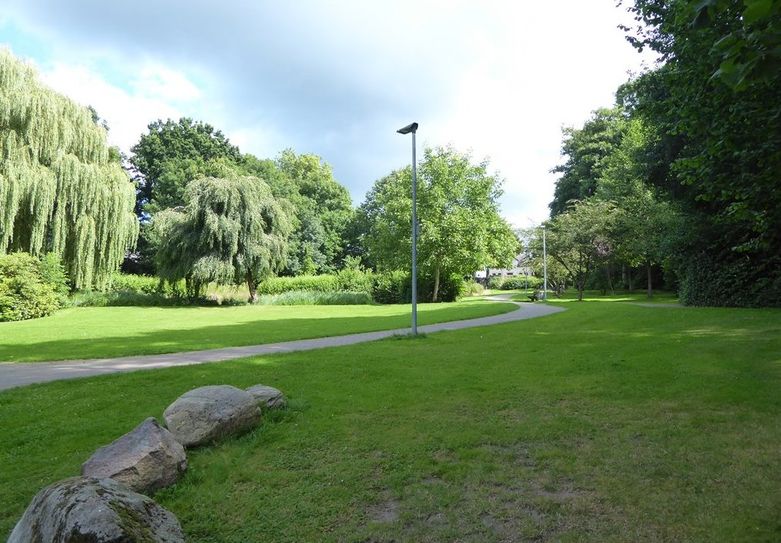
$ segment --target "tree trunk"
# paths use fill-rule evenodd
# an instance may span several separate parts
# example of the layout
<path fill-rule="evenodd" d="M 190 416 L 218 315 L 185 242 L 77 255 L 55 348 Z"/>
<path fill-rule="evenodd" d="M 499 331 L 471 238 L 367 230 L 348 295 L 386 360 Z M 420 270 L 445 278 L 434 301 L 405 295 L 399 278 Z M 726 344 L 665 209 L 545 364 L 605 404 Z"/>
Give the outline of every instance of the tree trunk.
<path fill-rule="evenodd" d="M 633 282 L 634 276 L 633 270 L 630 266 L 628 276 L 628 283 L 629 293 L 633 292 L 634 288 Z"/>
<path fill-rule="evenodd" d="M 627 288 L 627 281 L 626 264 L 622 264 L 621 271 L 621 288 L 623 289 Z"/>
<path fill-rule="evenodd" d="M 246 278 L 249 294 L 248 303 L 257 303 L 258 299 L 257 290 L 257 283 L 251 273 L 247 273 Z"/>
<path fill-rule="evenodd" d="M 438 295 L 440 280 L 440 268 L 438 265 L 435 269 L 434 287 L 432 301 L 437 303 L 438 299 Z"/>
<path fill-rule="evenodd" d="M 652 263 L 648 262 L 646 268 L 647 266 L 647 294 L 648 298 L 652 298 L 653 296 L 652 283 L 652 275 L 651 264 Z"/>
<path fill-rule="evenodd" d="M 611 293 L 611 295 L 615 295 L 615 290 L 613 282 L 613 273 L 612 264 L 608 264 L 606 267 L 608 287 Z"/>

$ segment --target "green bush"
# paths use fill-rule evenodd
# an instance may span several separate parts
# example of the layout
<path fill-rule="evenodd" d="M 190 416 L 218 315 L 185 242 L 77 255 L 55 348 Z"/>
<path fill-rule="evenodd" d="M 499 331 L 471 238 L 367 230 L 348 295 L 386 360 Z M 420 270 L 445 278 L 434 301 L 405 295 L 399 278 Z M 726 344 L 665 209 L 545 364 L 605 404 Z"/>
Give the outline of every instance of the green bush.
<path fill-rule="evenodd" d="M 121 273 L 116 273 L 112 275 L 110 285 L 108 291 L 117 293 L 121 292 L 128 293 L 152 295 L 177 296 L 182 296 L 184 292 L 184 281 L 174 284 L 163 281 L 159 278 L 151 276 Z"/>
<path fill-rule="evenodd" d="M 488 285 L 490 289 L 499 290 L 521 290 L 526 289 L 528 284 L 528 289 L 537 289 L 541 287 L 543 282 L 541 278 L 529 275 L 528 278 L 525 276 L 512 276 L 508 277 L 496 276 L 490 278 Z"/>
<path fill-rule="evenodd" d="M 42 276 L 45 282 L 53 286 L 61 306 L 65 305 L 70 291 L 69 282 L 67 274 L 60 258 L 55 253 L 49 253 L 40 258 L 40 268 Z"/>
<path fill-rule="evenodd" d="M 438 302 L 454 302 L 464 294 L 464 281 L 462 276 L 458 274 L 444 275 L 440 277 L 440 281 L 438 293 Z M 433 277 L 424 276 L 419 279 L 418 286 L 418 300 L 424 302 L 431 302 L 433 297 L 434 281 Z"/>
<path fill-rule="evenodd" d="M 372 297 L 375 302 L 383 304 L 390 304 L 409 303 L 411 298 L 410 285 L 410 276 L 407 272 L 396 270 L 397 271 L 379 273 L 375 274 L 372 286 Z"/>
<path fill-rule="evenodd" d="M 482 296 L 485 292 L 485 288 L 479 283 L 473 280 L 464 281 L 463 289 L 462 289 L 465 296 Z"/>
<path fill-rule="evenodd" d="M 303 275 L 305 276 L 285 277 L 273 277 L 262 281 L 258 287 L 258 294 L 280 294 L 291 291 L 330 292 L 339 292 L 339 281 L 335 275 Z"/>
<path fill-rule="evenodd" d="M 752 261 L 748 256 L 738 257 L 731 255 L 732 260 L 718 259 L 704 253 L 687 262 L 679 271 L 680 282 L 679 297 L 683 305 L 704 306 L 752 307 L 781 307 L 781 257 L 762 262 Z"/>
<path fill-rule="evenodd" d="M 94 307 L 117 306 L 140 306 L 145 307 L 168 306 L 187 306 L 191 305 L 200 306 L 233 305 L 242 305 L 247 302 L 242 301 L 238 303 L 234 300 L 220 300 L 203 297 L 195 299 L 183 296 L 168 296 L 157 293 L 147 294 L 127 291 L 111 292 L 82 291 L 73 294 L 68 301 L 69 307 Z"/>
<path fill-rule="evenodd" d="M 533 276 L 516 276 L 514 277 L 509 277 L 504 280 L 499 288 L 502 290 L 522 290 L 527 288 L 530 289 L 537 289 L 542 286 L 543 280 L 540 278 Z"/>
<path fill-rule="evenodd" d="M 29 254 L 20 252 L 0 256 L 0 321 L 15 321 L 42 317 L 51 314 L 62 306 L 61 294 L 62 286 L 60 274 L 54 267 L 52 260 L 48 257 L 46 264 Z"/>
<path fill-rule="evenodd" d="M 335 292 L 297 291 L 290 291 L 279 294 L 273 295 L 263 295 L 259 297 L 258 303 L 262 305 L 367 305 L 372 303 L 371 296 L 365 292 L 347 292 L 349 291 Z"/>
<path fill-rule="evenodd" d="M 488 283 L 488 288 L 493 290 L 497 290 L 501 289 L 501 287 L 504 281 L 504 277 L 498 276 L 494 276 L 489 278 Z"/>
<path fill-rule="evenodd" d="M 365 271 L 355 267 L 346 267 L 336 273 L 337 284 L 339 291 L 364 292 L 368 294 L 372 293 L 373 281 L 373 273 L 370 271 Z"/>
<path fill-rule="evenodd" d="M 391 272 L 385 272 L 374 275 L 372 297 L 375 302 L 383 304 L 411 303 L 411 275 L 404 271 L 398 270 Z M 465 289 L 463 277 L 457 274 L 445 275 L 440 278 L 438 301 L 443 302 L 451 302 L 456 300 L 465 293 Z M 433 295 L 434 282 L 432 277 L 424 276 L 418 278 L 418 302 L 431 302 Z"/>

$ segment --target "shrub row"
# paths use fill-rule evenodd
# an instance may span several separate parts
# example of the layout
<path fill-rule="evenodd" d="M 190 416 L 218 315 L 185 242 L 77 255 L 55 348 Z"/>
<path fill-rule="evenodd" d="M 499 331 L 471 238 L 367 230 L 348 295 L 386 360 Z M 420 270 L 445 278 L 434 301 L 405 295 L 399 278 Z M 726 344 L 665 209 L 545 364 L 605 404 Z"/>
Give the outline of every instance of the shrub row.
<path fill-rule="evenodd" d="M 518 276 L 506 277 L 496 276 L 490 278 L 488 285 L 490 289 L 507 290 L 521 290 L 526 289 L 528 284 L 528 289 L 537 289 L 541 287 L 543 282 L 542 278 L 531 276 Z"/>

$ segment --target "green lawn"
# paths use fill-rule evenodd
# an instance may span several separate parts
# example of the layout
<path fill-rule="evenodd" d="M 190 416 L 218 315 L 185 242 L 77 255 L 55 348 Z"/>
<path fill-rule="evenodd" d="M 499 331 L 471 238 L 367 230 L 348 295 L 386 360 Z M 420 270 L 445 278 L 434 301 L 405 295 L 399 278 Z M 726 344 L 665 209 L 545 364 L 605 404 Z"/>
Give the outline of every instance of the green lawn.
<path fill-rule="evenodd" d="M 0 324 L 0 361 L 31 362 L 166 353 L 268 343 L 408 327 L 410 323 L 410 306 L 395 305 L 317 306 L 258 306 L 244 305 L 219 307 L 89 307 L 64 309 L 47 318 Z M 516 308 L 513 304 L 468 300 L 463 302 L 444 304 L 418 304 L 420 325 L 480 317 L 506 312 Z"/>
<path fill-rule="evenodd" d="M 8 533 L 33 495 L 44 485 L 75 474 L 93 450 L 134 427 L 147 416 L 158 416 L 178 395 L 195 386 L 224 383 L 245 387 L 259 382 L 279 387 L 291 396 L 290 407 L 245 436 L 189 453 L 190 468 L 183 481 L 155 497 L 178 516 L 192 542 L 301 541 L 593 541 L 771 542 L 781 540 L 781 310 L 702 309 L 592 302 L 567 304 L 568 311 L 543 318 L 403 340 L 394 339 L 348 347 L 39 385 L 0 393 L 0 535 Z"/>

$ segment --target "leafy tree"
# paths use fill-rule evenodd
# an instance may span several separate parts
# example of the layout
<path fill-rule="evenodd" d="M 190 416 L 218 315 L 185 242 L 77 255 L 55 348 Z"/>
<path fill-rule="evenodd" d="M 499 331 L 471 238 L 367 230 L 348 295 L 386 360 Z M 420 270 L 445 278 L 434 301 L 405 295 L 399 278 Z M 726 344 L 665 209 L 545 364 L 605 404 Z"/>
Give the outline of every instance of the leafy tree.
<path fill-rule="evenodd" d="M 277 167 L 289 181 L 289 185 L 278 183 L 277 188 L 283 196 L 291 201 L 296 210 L 294 233 L 291 238 L 288 272 L 295 275 L 317 272 L 331 272 L 339 267 L 345 255 L 345 233 L 354 213 L 350 196 L 346 188 L 334 179 L 331 167 L 318 156 L 310 154 L 297 154 L 290 149 L 285 149 L 276 160 Z"/>
<path fill-rule="evenodd" d="M 459 153 L 451 148 L 425 149 L 418 176 L 418 215 L 419 221 L 418 260 L 421 273 L 433 279 L 432 301 L 437 302 L 441 278 L 453 274 L 468 275 L 483 267 L 508 265 L 519 249 L 518 241 L 508 224 L 499 215 L 497 202 L 501 192 L 501 181 L 487 172 L 488 162 L 473 163 L 469 155 Z M 376 182 L 359 211 L 369 229 L 364 238 L 369 258 L 382 271 L 409 269 L 411 265 L 411 167 L 393 172 Z"/>
<path fill-rule="evenodd" d="M 607 160 L 620 144 L 627 127 L 625 114 L 618 108 L 597 110 L 581 129 L 576 129 L 571 127 L 563 129 L 563 140 L 561 154 L 568 158 L 565 162 L 551 171 L 562 175 L 556 182 L 553 201 L 549 204 L 552 216 L 565 212 L 573 202 L 582 200 L 595 194 L 599 178 L 603 175 Z"/>
<path fill-rule="evenodd" d="M 184 194 L 185 206 L 183 211 L 169 210 L 159 213 L 155 220 L 155 227 L 160 237 L 157 261 L 160 276 L 168 281 L 186 280 L 188 292 L 193 297 L 199 296 L 203 286 L 211 282 L 222 284 L 236 284 L 247 283 L 251 303 L 257 300 L 257 286 L 262 279 L 280 270 L 286 261 L 287 241 L 291 228 L 288 216 L 265 182 L 255 177 L 236 177 L 227 179 L 211 178 L 197 179 L 186 186 Z"/>
<path fill-rule="evenodd" d="M 680 224 L 680 220 L 672 204 L 658 195 L 647 182 L 650 173 L 646 154 L 648 148 L 652 146 L 653 131 L 649 130 L 639 118 L 625 120 L 625 129 L 620 144 L 605 158 L 603 170 L 594 197 L 615 204 L 616 208 L 614 227 L 612 237 L 615 242 L 615 255 L 631 267 L 645 266 L 648 297 L 653 295 L 652 267 L 668 260 L 676 240 L 676 227 Z"/>
<path fill-rule="evenodd" d="M 139 223 L 133 213 L 134 188 L 118 161 L 118 155 L 107 146 L 105 129 L 95 124 L 91 112 L 39 83 L 34 70 L 0 49 L 0 253 L 26 251 L 37 257 L 52 251 L 61 258 L 75 288 L 105 288 L 111 273 L 118 268 L 127 250 L 135 244 Z"/>
<path fill-rule="evenodd" d="M 614 242 L 611 235 L 615 219 L 615 209 L 612 203 L 592 198 L 572 205 L 568 211 L 558 215 L 551 220 L 546 234 L 548 254 L 568 272 L 578 291 L 578 299 L 582 300 L 587 281 L 592 271 L 603 261 L 611 255 L 614 249 Z"/>
<path fill-rule="evenodd" d="M 137 175 L 138 189 L 137 211 L 157 211 L 182 205 L 184 201 L 184 189 L 188 182 L 197 177 L 208 175 L 215 169 L 228 167 L 240 163 L 242 159 L 239 149 L 230 143 L 221 131 L 215 129 L 209 124 L 187 118 L 182 118 L 177 121 L 169 119 L 165 121 L 158 120 L 148 125 L 148 133 L 142 135 L 138 143 L 131 148 L 132 154 L 130 162 Z"/>
<path fill-rule="evenodd" d="M 624 103 L 659 135 L 656 154 L 666 160 L 668 174 L 653 179 L 654 183 L 667 191 L 688 218 L 685 238 L 690 242 L 680 250 L 679 269 L 686 303 L 781 305 L 781 193 L 778 189 L 778 173 L 781 169 L 781 93 L 779 0 L 718 0 L 666 2 L 659 0 L 635 0 L 631 10 L 641 26 L 628 38 L 639 48 L 649 47 L 660 54 L 664 64 L 658 70 L 645 74 L 622 91 Z M 732 289 L 708 289 L 708 283 L 733 284 Z"/>

